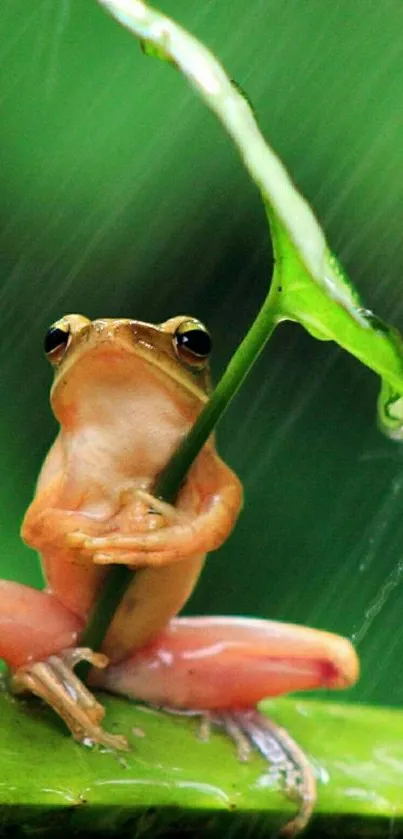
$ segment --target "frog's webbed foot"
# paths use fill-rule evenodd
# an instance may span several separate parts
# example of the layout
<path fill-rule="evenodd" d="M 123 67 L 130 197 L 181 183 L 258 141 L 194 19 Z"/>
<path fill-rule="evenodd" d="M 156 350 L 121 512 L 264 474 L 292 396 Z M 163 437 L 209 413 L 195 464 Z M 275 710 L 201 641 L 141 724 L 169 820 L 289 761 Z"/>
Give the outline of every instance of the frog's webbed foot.
<path fill-rule="evenodd" d="M 103 654 L 95 653 L 88 648 L 75 648 L 64 651 L 58 655 L 52 655 L 43 661 L 29 663 L 16 669 L 11 677 L 11 690 L 17 694 L 30 692 L 44 700 L 62 718 L 76 740 L 90 744 L 101 744 L 115 749 L 128 750 L 128 744 L 125 737 L 108 733 L 100 725 L 105 713 L 104 708 L 75 674 L 72 668 L 81 661 L 87 661 L 96 667 L 103 668 L 107 666 L 108 660 Z"/>
<path fill-rule="evenodd" d="M 270 775 L 274 781 L 280 781 L 287 796 L 298 803 L 299 809 L 295 817 L 285 824 L 280 832 L 281 836 L 293 837 L 306 827 L 311 817 L 316 800 L 316 781 L 310 765 L 303 752 L 286 731 L 255 709 L 247 709 L 235 711 L 215 712 L 204 715 L 202 719 L 201 736 L 206 739 L 210 725 L 217 725 L 222 728 L 234 742 L 240 760 L 247 761 L 252 750 L 257 750 L 270 765 Z"/>

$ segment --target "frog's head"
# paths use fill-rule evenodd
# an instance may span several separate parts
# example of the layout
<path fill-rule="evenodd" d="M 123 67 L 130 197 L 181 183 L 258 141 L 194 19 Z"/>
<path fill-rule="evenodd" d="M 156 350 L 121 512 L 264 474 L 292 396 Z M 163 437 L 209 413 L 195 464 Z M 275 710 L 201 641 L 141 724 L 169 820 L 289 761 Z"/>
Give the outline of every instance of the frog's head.
<path fill-rule="evenodd" d="M 205 326 L 199 321 L 188 316 L 173 317 L 159 326 L 129 319 L 99 319 L 92 321 L 82 315 L 73 314 L 65 316 L 51 326 L 45 338 L 45 352 L 55 371 L 51 394 L 51 402 L 56 417 L 63 422 L 68 414 L 89 404 L 107 408 L 112 400 L 117 411 L 125 397 L 135 401 L 135 393 L 162 395 L 187 413 L 196 414 L 207 400 L 210 389 L 209 357 L 211 350 L 211 339 Z"/>

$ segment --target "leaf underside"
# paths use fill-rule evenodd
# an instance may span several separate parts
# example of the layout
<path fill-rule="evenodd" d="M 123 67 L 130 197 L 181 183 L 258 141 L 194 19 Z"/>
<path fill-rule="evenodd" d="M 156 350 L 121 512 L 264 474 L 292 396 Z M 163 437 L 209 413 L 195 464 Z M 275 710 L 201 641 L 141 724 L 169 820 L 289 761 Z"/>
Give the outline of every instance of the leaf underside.
<path fill-rule="evenodd" d="M 285 798 L 272 779 L 262 758 L 254 755 L 247 765 L 239 763 L 232 744 L 221 732 L 214 732 L 207 743 L 197 738 L 199 722 L 194 718 L 174 716 L 118 698 L 104 696 L 107 729 L 127 735 L 132 749 L 128 754 L 87 748 L 73 741 L 55 715 L 35 699 L 14 699 L 3 689 L 0 695 L 1 755 L 0 814 L 2 835 L 86 833 L 111 834 L 145 837 L 180 835 L 188 837 L 268 837 L 290 818 L 296 806 Z M 302 747 L 307 749 L 318 778 L 319 800 L 307 836 L 356 835 L 358 823 L 360 836 L 386 836 L 393 825 L 393 837 L 403 836 L 403 715 L 400 711 L 295 699 L 265 702 L 262 709 L 287 729 Z"/>

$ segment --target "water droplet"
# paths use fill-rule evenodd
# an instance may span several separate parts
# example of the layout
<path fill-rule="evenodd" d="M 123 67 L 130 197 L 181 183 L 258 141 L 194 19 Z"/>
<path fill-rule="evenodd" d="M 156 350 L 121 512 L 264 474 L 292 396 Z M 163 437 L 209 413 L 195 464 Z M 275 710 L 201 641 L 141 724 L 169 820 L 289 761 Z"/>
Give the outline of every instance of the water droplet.
<path fill-rule="evenodd" d="M 361 308 L 358 310 L 360 314 L 365 319 L 375 331 L 381 332 L 389 335 L 392 331 L 390 327 L 381 319 L 373 313 L 370 309 Z"/>

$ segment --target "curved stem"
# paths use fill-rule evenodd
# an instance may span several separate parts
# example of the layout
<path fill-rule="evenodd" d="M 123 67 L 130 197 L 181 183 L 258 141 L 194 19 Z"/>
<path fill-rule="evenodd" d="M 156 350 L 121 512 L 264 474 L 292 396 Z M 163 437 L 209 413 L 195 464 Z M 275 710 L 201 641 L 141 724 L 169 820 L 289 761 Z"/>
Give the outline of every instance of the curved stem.
<path fill-rule="evenodd" d="M 271 295 L 269 294 L 250 329 L 231 359 L 211 398 L 203 409 L 198 419 L 165 468 L 158 478 L 153 491 L 155 495 L 171 502 L 175 500 L 176 495 L 192 463 L 225 411 L 266 344 L 279 320 L 277 310 L 271 305 Z"/>

